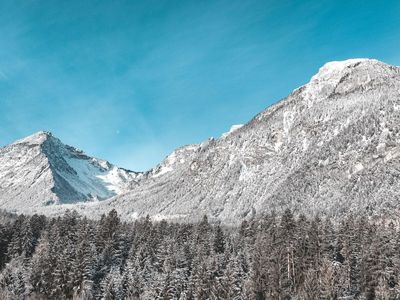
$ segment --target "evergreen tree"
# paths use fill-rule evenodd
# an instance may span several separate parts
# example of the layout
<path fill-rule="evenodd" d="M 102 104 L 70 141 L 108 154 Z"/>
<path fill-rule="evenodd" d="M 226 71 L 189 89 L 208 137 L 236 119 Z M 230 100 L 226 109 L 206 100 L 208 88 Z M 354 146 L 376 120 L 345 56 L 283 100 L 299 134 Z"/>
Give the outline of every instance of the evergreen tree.
<path fill-rule="evenodd" d="M 216 228 L 215 232 L 214 241 L 214 249 L 215 253 L 220 254 L 224 253 L 225 249 L 225 239 L 224 234 L 222 230 L 221 226 L 218 225 Z"/>

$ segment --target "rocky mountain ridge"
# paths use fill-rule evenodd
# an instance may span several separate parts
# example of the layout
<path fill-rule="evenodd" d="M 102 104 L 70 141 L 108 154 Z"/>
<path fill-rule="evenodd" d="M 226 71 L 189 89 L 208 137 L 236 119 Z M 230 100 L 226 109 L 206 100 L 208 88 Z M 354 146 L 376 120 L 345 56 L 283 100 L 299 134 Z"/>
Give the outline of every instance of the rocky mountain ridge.
<path fill-rule="evenodd" d="M 89 157 L 80 150 L 64 144 L 50 133 L 42 131 L 0 149 L 0 208 L 21 211 L 33 209 L 55 204 L 75 203 L 85 201 L 97 201 L 107 199 L 129 189 L 131 184 L 142 174 L 119 168 L 104 160 Z"/>
<path fill-rule="evenodd" d="M 288 207 L 298 212 L 309 214 L 321 213 L 335 217 L 346 213 L 363 211 L 371 214 L 396 213 L 399 206 L 397 202 L 399 184 L 397 178 L 400 167 L 398 156 L 399 151 L 400 85 L 400 69 L 375 60 L 357 59 L 341 62 L 334 62 L 324 65 L 308 84 L 294 91 L 285 99 L 263 111 L 242 127 L 219 139 L 204 142 L 186 162 L 158 179 L 143 181 L 131 191 L 101 204 L 101 210 L 116 206 L 124 215 L 136 217 L 149 214 L 159 218 L 176 219 L 185 218 L 191 220 L 205 214 L 213 218 L 233 223 L 266 211 L 281 211 Z"/>
<path fill-rule="evenodd" d="M 250 122 L 217 139 L 210 139 L 200 144 L 187 146 L 176 150 L 154 169 L 148 172 L 134 176 L 135 184 L 120 194 L 101 202 L 82 205 L 63 205 L 56 207 L 60 210 L 73 207 L 84 214 L 96 216 L 114 207 L 124 218 L 133 219 L 149 214 L 156 219 L 195 220 L 205 214 L 212 218 L 233 224 L 266 211 L 281 211 L 288 207 L 297 212 L 309 214 L 322 214 L 334 217 L 353 212 L 363 212 L 373 215 L 397 215 L 399 210 L 400 170 L 400 68 L 369 59 L 354 59 L 345 61 L 326 63 L 309 83 L 293 91 L 289 96 L 255 116 Z M 46 207 L 39 210 L 48 212 L 50 208 Z"/>

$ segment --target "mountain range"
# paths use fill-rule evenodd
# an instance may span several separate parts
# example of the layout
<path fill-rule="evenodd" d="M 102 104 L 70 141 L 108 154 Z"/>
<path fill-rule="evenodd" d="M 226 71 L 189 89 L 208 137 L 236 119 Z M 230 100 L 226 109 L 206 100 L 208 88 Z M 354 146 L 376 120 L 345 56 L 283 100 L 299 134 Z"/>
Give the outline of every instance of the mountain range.
<path fill-rule="evenodd" d="M 216 139 L 212 138 L 199 144 L 185 146 L 176 150 L 157 166 L 146 172 L 132 172 L 115 166 L 106 161 L 93 158 L 74 148 L 66 145 L 48 132 L 40 132 L 0 149 L 0 208 L 19 212 L 57 214 L 68 209 L 74 209 L 87 216 L 96 217 L 114 207 L 125 219 L 134 219 L 148 215 L 155 219 L 184 220 L 196 220 L 205 214 L 211 218 L 235 225 L 241 220 L 272 211 L 280 212 L 288 207 L 298 213 L 327 215 L 334 218 L 349 213 L 365 213 L 371 216 L 397 216 L 400 208 L 400 68 L 373 59 L 352 59 L 325 64 L 307 84 L 295 90 L 284 99 L 266 109 L 242 126 L 233 126 L 231 131 Z"/>

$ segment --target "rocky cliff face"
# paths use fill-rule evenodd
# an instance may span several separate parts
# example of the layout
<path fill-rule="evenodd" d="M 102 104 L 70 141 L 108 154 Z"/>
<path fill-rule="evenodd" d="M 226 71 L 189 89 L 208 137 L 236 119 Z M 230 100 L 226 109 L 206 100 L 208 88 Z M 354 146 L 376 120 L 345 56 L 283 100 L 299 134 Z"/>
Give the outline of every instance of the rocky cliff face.
<path fill-rule="evenodd" d="M 340 62 L 332 62 L 324 65 L 308 84 L 296 90 L 285 99 L 262 112 L 242 127 L 216 140 L 212 139 L 196 146 L 191 146 L 190 154 L 181 162 L 173 164 L 168 172 L 142 181 L 130 192 L 102 204 L 103 208 L 117 207 L 124 215 L 136 217 L 148 214 L 161 218 L 179 218 L 194 219 L 204 214 L 232 223 L 265 211 L 281 211 L 287 207 L 302 213 L 321 213 L 333 216 L 351 212 L 386 213 L 396 213 L 399 207 L 400 187 L 400 69 L 375 60 L 356 59 Z"/>
<path fill-rule="evenodd" d="M 235 223 L 266 211 L 281 211 L 288 207 L 298 212 L 309 214 L 321 213 L 335 217 L 347 213 L 365 212 L 372 215 L 397 215 L 399 207 L 400 181 L 400 69 L 375 60 L 356 59 L 339 62 L 332 62 L 324 65 L 308 84 L 295 90 L 286 98 L 257 115 L 248 123 L 217 139 L 211 139 L 200 144 L 187 146 L 177 150 L 158 166 L 145 174 L 132 175 L 134 182 L 129 190 L 97 204 L 72 206 L 85 214 L 95 216 L 115 207 L 124 217 L 131 219 L 149 214 L 157 219 L 195 220 L 206 214 L 210 217 L 229 223 Z M 40 188 L 57 180 L 48 172 L 49 166 L 38 153 L 31 158 L 40 161 L 34 163 L 37 171 L 30 175 L 32 184 L 38 184 Z M 54 185 L 66 189 L 67 201 L 76 199 L 73 191 L 60 181 Z M 2 161 L 10 165 L 25 163 L 6 159 L 10 148 L 4 148 L 1 153 Z M 6 199 L 16 199 L 10 188 L 1 197 L 6 206 Z M 2 178 L 11 185 L 15 184 L 12 176 L 2 172 Z M 39 153 L 36 148 L 25 147 L 23 151 Z M 30 195 L 31 188 L 26 191 L 19 189 L 19 194 Z M 61 210 L 71 206 L 58 206 Z M 52 198 L 46 194 L 44 201 Z M 37 182 L 39 172 L 42 179 Z"/>
<path fill-rule="evenodd" d="M 140 174 L 118 168 L 105 161 L 87 156 L 81 151 L 63 144 L 48 132 L 39 132 L 33 135 L 0 149 L 0 208 L 21 211 L 27 211 L 52 204 L 75 203 L 82 201 L 94 201 L 107 199 L 129 189 L 130 185 Z"/>

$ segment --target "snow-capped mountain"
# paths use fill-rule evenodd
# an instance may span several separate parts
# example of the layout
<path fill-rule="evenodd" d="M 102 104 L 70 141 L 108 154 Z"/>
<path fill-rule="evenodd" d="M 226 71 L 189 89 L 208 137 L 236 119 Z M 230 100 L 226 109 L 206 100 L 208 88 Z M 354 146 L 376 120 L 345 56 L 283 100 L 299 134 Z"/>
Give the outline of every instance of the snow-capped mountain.
<path fill-rule="evenodd" d="M 177 219 L 182 218 L 193 220 L 206 214 L 210 217 L 233 223 L 265 211 L 281 211 L 287 207 L 302 213 L 320 213 L 335 216 L 344 213 L 364 211 L 373 214 L 385 213 L 396 214 L 399 208 L 400 182 L 400 68 L 369 59 L 355 59 L 346 61 L 326 63 L 309 83 L 295 90 L 286 98 L 257 115 L 248 123 L 217 139 L 211 139 L 199 145 L 190 146 L 188 153 L 181 157 L 175 152 L 161 164 L 159 174 L 141 181 L 130 192 L 101 203 L 96 209 L 103 211 L 114 207 L 126 217 L 138 217 L 149 214 L 157 218 Z"/>
<path fill-rule="evenodd" d="M 50 133 L 46 132 L 39 132 L 0 149 L 0 208 L 24 211 L 51 204 L 75 203 L 82 201 L 94 201 L 106 199 L 126 191 L 141 174 L 116 167 L 106 161 L 87 156 L 81 151 L 70 146 L 65 145 Z"/>
<path fill-rule="evenodd" d="M 212 138 L 202 143 L 177 149 L 155 168 L 143 174 L 131 173 L 97 161 L 43 133 L 33 136 L 2 149 L 0 159 L 1 207 L 21 207 L 33 198 L 38 206 L 47 202 L 64 203 L 85 199 L 112 197 L 108 200 L 87 204 L 57 206 L 59 212 L 66 208 L 73 208 L 86 215 L 95 216 L 114 208 L 124 217 L 130 219 L 148 215 L 156 219 L 196 220 L 205 215 L 232 224 L 266 211 L 281 211 L 288 207 L 298 212 L 309 214 L 321 213 L 335 217 L 345 213 L 362 211 L 374 215 L 395 215 L 399 214 L 400 181 L 400 69 L 369 58 L 326 63 L 309 83 L 293 91 L 289 96 L 260 113 L 244 126 L 234 126 L 231 131 L 216 139 Z M 56 206 L 47 206 L 35 211 L 51 214 Z M 122 179 L 116 181 L 110 169 L 121 175 Z M 82 170 L 93 165 L 90 177 Z M 30 139 L 42 141 L 30 143 Z M 52 143 L 43 143 L 43 139 Z"/>

